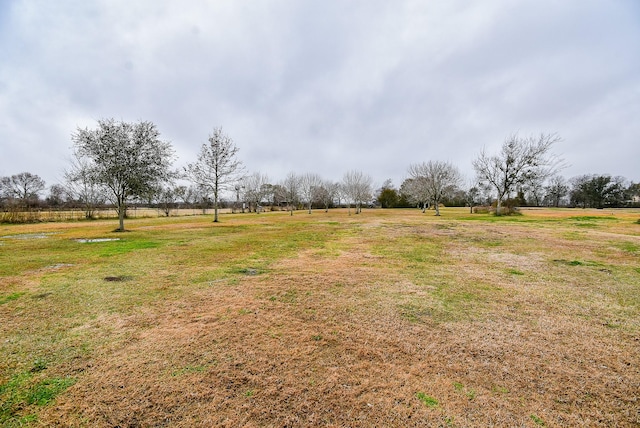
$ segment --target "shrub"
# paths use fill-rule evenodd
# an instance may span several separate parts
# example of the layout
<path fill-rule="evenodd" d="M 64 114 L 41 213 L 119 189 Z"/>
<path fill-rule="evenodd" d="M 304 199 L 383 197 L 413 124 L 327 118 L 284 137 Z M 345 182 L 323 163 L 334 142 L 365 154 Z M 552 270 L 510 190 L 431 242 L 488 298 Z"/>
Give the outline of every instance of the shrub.
<path fill-rule="evenodd" d="M 517 198 L 510 198 L 502 202 L 500 213 L 499 215 L 521 215 L 521 212 L 519 210 L 520 200 Z M 498 215 L 497 210 L 497 201 L 491 205 L 491 211 L 496 215 Z"/>

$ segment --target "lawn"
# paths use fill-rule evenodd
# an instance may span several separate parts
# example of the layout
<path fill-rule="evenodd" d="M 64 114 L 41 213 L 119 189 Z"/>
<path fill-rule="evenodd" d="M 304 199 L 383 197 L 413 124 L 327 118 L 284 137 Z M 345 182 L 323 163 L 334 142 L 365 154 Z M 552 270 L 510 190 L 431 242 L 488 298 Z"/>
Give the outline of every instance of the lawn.
<path fill-rule="evenodd" d="M 445 207 L 440 218 L 417 210 L 367 210 L 351 216 L 344 210 L 287 213 L 225 214 L 216 225 L 210 216 L 134 219 L 124 222 L 130 232 L 114 233 L 114 220 L 0 226 L 0 426 L 154 427 L 235 426 L 266 427 L 471 426 L 640 426 L 640 223 L 640 210 L 525 210 L 521 216 L 498 217 Z"/>

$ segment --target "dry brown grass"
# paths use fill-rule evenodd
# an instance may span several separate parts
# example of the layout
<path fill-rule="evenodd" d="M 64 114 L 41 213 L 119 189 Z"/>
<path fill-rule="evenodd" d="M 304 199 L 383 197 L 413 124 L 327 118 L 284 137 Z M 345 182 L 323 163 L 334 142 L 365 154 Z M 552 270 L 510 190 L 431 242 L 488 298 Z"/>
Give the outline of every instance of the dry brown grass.
<path fill-rule="evenodd" d="M 461 211 L 446 211 L 441 219 L 411 211 L 367 211 L 359 216 L 346 217 L 344 212 L 307 214 L 228 217 L 223 231 L 209 239 L 233 239 L 234 227 L 254 227 L 246 233 L 261 233 L 256 224 L 283 238 L 327 223 L 322 245 L 306 245 L 279 258 L 243 243 L 236 250 L 254 254 L 240 263 L 262 264 L 262 268 L 210 276 L 212 265 L 223 262 L 218 253 L 187 250 L 191 238 L 180 235 L 192 264 L 168 249 L 156 258 L 136 259 L 148 282 L 157 282 L 158 286 L 144 289 L 159 296 L 113 310 L 102 309 L 89 317 L 68 314 L 78 321 L 64 327 L 64 338 L 80 336 L 92 344 L 89 352 L 69 356 L 49 370 L 78 380 L 51 404 L 38 409 L 36 426 L 242 426 L 253 427 L 318 426 L 340 427 L 369 426 L 640 426 L 640 334 L 638 297 L 640 254 L 618 244 L 637 241 L 640 231 L 623 213 L 614 215 L 618 220 L 584 229 L 568 219 L 585 214 L 574 211 L 532 211 L 517 220 L 467 219 Z M 145 221 L 146 233 L 181 233 L 192 229 L 203 235 L 217 226 L 185 220 Z M 13 278 L 12 287 L 36 293 L 42 274 Z M 0 320 L 20 331 L 25 321 L 7 305 L 0 305 Z M 430 407 L 417 397 L 419 392 L 434 398 L 438 404 Z M 3 328 L 3 340 L 21 340 Z M 134 287 L 126 281 L 113 283 L 110 287 Z M 72 228 L 58 233 L 87 235 Z M 25 307 L 24 316 L 36 316 Z M 227 257 L 241 257 L 233 251 Z"/>

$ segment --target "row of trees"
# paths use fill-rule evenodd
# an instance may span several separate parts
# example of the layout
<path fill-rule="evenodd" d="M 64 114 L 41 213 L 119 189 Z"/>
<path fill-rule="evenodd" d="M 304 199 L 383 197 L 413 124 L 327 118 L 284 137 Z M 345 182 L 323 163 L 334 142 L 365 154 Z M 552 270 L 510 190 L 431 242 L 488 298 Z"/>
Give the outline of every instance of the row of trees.
<path fill-rule="evenodd" d="M 213 196 L 214 222 L 219 221 L 218 210 L 221 193 L 233 189 L 236 193 L 238 204 L 242 195 L 243 204 L 249 203 L 249 210 L 259 211 L 263 203 L 270 201 L 272 205 L 288 206 L 292 216 L 295 207 L 302 203 L 311 213 L 313 203 L 320 203 L 328 209 L 338 197 L 344 197 L 348 207 L 353 202 L 358 213 L 362 204 L 372 199 L 372 178 L 358 171 L 351 171 L 344 175 L 343 183 L 334 183 L 323 180 L 318 174 L 310 173 L 299 175 L 291 172 L 281 183 L 274 185 L 269 182 L 268 176 L 259 172 L 247 175 L 241 161 L 236 157 L 239 149 L 228 136 L 224 134 L 221 128 L 216 128 L 206 143 L 202 145 L 196 162 L 190 163 L 184 168 L 184 177 L 191 181 L 202 194 Z"/>
<path fill-rule="evenodd" d="M 640 203 L 640 183 L 628 183 L 623 178 L 606 175 L 586 175 L 567 180 L 558 174 L 565 164 L 550 151 L 560 138 L 553 133 L 523 138 L 515 134 L 506 139 L 498 154 L 488 154 L 484 149 L 473 163 L 476 179 L 465 184 L 459 170 L 450 162 L 430 161 L 409 165 L 407 178 L 397 190 L 388 179 L 374 195 L 372 178 L 359 171 L 348 171 L 340 182 L 328 181 L 313 173 L 301 174 L 290 173 L 280 183 L 272 184 L 268 176 L 259 172 L 247 173 L 238 157 L 239 149 L 220 127 L 215 129 L 201 149 L 196 160 L 180 170 L 173 170 L 174 152 L 169 142 L 162 141 L 154 123 L 144 121 L 133 123 L 105 119 L 99 120 L 96 129 L 79 128 L 72 134 L 73 156 L 65 175 L 65 185 L 52 185 L 46 203 L 51 206 L 61 205 L 64 201 L 84 208 L 86 218 L 92 217 L 95 209 L 108 201 L 116 207 L 119 219 L 119 230 L 123 230 L 127 205 L 136 200 L 163 207 L 166 214 L 179 204 L 189 205 L 197 202 L 214 207 L 214 222 L 219 220 L 218 211 L 223 195 L 234 195 L 236 205 L 258 213 L 264 205 L 278 206 L 291 212 L 302 206 L 311 213 L 312 207 L 329 207 L 343 204 L 359 213 L 364 205 L 376 203 L 386 208 L 401 206 L 419 206 L 424 210 L 432 206 L 438 216 L 441 204 L 474 206 L 494 203 L 499 215 L 504 204 L 513 205 L 579 206 L 588 207 L 622 206 L 633 200 Z M 29 209 L 37 205 L 46 185 L 40 177 L 26 172 L 0 179 L 0 199 L 5 207 L 11 206 Z M 179 184 L 179 180 L 188 180 L 192 185 Z"/>
<path fill-rule="evenodd" d="M 359 172 L 348 172 L 340 186 L 325 182 L 316 174 L 289 174 L 281 184 L 270 185 L 266 176 L 259 173 L 247 175 L 237 155 L 239 150 L 230 138 L 218 127 L 201 148 L 197 160 L 181 170 L 173 170 L 174 153 L 170 144 L 161 140 L 156 126 L 150 122 L 129 123 L 110 119 L 99 120 L 96 129 L 79 128 L 72 134 L 73 154 L 69 169 L 65 172 L 66 192 L 75 203 L 83 205 L 87 218 L 91 218 L 96 208 L 108 200 L 115 206 L 119 219 L 119 231 L 123 231 L 127 205 L 136 199 L 158 204 L 167 207 L 167 212 L 179 197 L 186 202 L 189 195 L 197 195 L 200 200 L 212 202 L 215 222 L 219 221 L 218 210 L 223 192 L 233 190 L 258 211 L 265 198 L 269 195 L 280 204 L 285 203 L 293 213 L 294 208 L 302 202 L 310 211 L 315 201 L 321 200 L 328 209 L 339 193 L 349 205 L 353 203 L 358 213 L 362 204 L 372 199 L 372 178 Z M 27 200 L 19 195 L 8 192 L 6 199 L 13 202 Z M 189 187 L 175 184 L 178 179 L 187 179 L 193 184 Z M 28 195 L 35 195 L 44 189 L 44 182 L 40 179 L 41 187 L 32 190 Z M 24 209 L 32 206 L 23 204 Z"/>
<path fill-rule="evenodd" d="M 640 207 L 640 183 L 628 182 L 624 177 L 592 174 L 574 177 L 568 180 L 559 175 L 551 177 L 545 182 L 518 187 L 511 197 L 505 199 L 501 204 L 518 207 L 562 207 L 603 208 Z M 491 188 L 473 182 L 455 189 L 440 200 L 444 206 L 456 206 L 497 205 L 495 194 Z M 411 179 L 406 179 L 398 190 L 389 180 L 376 192 L 376 200 L 382 208 L 398 208 L 415 207 L 416 203 L 407 189 Z"/>

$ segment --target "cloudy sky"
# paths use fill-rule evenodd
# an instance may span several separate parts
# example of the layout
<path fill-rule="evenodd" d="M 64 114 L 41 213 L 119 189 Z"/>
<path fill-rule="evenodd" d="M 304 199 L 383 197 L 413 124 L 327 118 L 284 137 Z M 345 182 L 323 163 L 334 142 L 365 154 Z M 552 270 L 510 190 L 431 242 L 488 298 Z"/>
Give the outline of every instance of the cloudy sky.
<path fill-rule="evenodd" d="M 377 185 L 389 178 L 399 185 L 411 163 L 430 160 L 452 161 L 469 177 L 473 176 L 471 162 L 483 148 L 494 153 L 509 134 L 557 133 L 563 140 L 553 150 L 570 164 L 562 174 L 610 173 L 640 182 L 640 3 L 636 0 L 458 0 L 210 0 L 175 1 L 145 0 L 4 0 L 0 2 L 0 177 L 27 171 L 40 175 L 49 185 L 61 181 L 71 153 L 70 135 L 79 127 L 95 127 L 97 119 L 111 117 L 127 121 L 150 120 L 158 126 L 163 138 L 172 142 L 178 156 L 176 167 L 192 161 L 214 127 L 222 127 L 240 149 L 240 156 L 249 171 L 266 173 L 275 183 L 291 172 L 315 172 L 328 179 L 339 180 L 347 170 L 358 169 L 372 176 Z"/>

